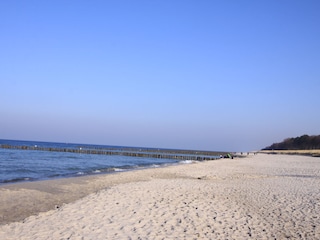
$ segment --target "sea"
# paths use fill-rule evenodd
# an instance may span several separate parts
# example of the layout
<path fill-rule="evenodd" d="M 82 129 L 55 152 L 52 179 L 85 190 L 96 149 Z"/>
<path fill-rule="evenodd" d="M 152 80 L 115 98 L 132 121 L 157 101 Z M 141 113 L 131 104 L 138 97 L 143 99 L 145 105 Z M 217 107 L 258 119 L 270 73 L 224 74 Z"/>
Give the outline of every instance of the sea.
<path fill-rule="evenodd" d="M 117 172 L 148 168 L 154 168 L 183 163 L 191 163 L 192 161 L 188 159 L 188 155 L 184 156 L 184 160 L 179 160 L 170 158 L 138 157 L 133 154 L 131 156 L 121 155 L 122 152 L 138 153 L 143 152 L 158 152 L 160 149 L 147 149 L 136 147 L 110 146 L 86 144 L 62 143 L 31 141 L 5 140 L 0 140 L 0 185 L 13 183 L 61 178 L 101 174 L 109 174 Z M 103 154 L 86 154 L 77 151 L 78 149 L 97 150 L 105 149 L 111 152 L 116 152 L 116 154 L 107 155 Z M 50 151 L 53 149 L 61 149 L 64 151 Z"/>

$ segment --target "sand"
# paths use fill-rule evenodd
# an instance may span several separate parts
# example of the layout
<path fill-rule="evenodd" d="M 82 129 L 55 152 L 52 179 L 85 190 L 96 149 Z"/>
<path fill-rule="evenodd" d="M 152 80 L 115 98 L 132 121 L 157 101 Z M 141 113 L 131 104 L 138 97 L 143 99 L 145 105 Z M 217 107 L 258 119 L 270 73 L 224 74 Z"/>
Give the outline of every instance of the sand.
<path fill-rule="evenodd" d="M 311 149 L 307 150 L 265 150 L 259 151 L 260 153 L 273 154 L 285 154 L 298 155 L 311 156 L 320 157 L 320 149 Z"/>
<path fill-rule="evenodd" d="M 274 155 L 259 154 L 245 158 L 227 159 L 153 169 L 83 178 L 66 179 L 0 187 L 0 213 L 4 222 L 0 227 L 0 239 L 320 239 L 320 158 L 302 156 Z M 29 206 L 33 207 L 33 211 L 25 210 Z M 10 219 L 11 210 L 16 217 Z M 23 220 L 19 218 L 34 214 Z"/>

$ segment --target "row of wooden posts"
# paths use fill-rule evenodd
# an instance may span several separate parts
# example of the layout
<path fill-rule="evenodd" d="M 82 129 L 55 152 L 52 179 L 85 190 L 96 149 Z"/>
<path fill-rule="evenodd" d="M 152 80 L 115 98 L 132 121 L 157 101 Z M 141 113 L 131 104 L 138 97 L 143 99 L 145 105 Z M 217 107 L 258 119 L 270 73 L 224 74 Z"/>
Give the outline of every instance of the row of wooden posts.
<path fill-rule="evenodd" d="M 218 158 L 218 156 L 227 154 L 224 152 L 211 152 L 211 155 L 207 154 L 210 152 L 204 152 L 184 150 L 177 150 L 176 152 L 173 150 L 155 150 L 158 152 L 149 152 L 144 149 L 140 150 L 143 152 L 139 152 L 139 150 L 131 148 L 131 151 L 118 149 L 113 150 L 107 149 L 85 149 L 80 147 L 78 148 L 55 148 L 51 147 L 31 146 L 17 146 L 4 144 L 0 146 L 0 148 L 7 149 L 32 150 L 42 151 L 63 152 L 85 154 L 89 154 L 112 155 L 118 155 L 134 157 L 159 158 L 171 159 L 182 160 L 194 160 L 199 161 L 210 160 L 214 160 Z"/>

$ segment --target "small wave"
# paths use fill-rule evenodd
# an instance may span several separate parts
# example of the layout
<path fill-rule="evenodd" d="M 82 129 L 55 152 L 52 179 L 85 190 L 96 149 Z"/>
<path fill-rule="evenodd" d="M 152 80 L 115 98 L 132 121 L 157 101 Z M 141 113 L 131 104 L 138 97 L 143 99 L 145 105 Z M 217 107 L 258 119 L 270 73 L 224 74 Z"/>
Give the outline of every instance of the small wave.
<path fill-rule="evenodd" d="M 180 163 L 186 164 L 190 164 L 196 162 L 192 160 L 182 160 L 184 161 L 180 161 Z"/>
<path fill-rule="evenodd" d="M 76 167 L 70 167 L 66 168 L 66 170 L 71 171 L 75 171 L 80 169 L 81 168 L 74 166 Z"/>
<path fill-rule="evenodd" d="M 120 172 L 125 171 L 125 169 L 120 168 L 116 168 L 112 167 L 111 168 L 99 169 L 93 170 L 92 173 L 97 174 L 101 173 L 105 173 Z"/>
<path fill-rule="evenodd" d="M 77 172 L 77 175 L 84 175 L 86 173 L 82 172 Z"/>
<path fill-rule="evenodd" d="M 154 164 L 150 166 L 153 168 L 157 168 L 162 166 L 158 164 Z"/>
<path fill-rule="evenodd" d="M 50 177 L 48 178 L 54 178 L 62 176 L 61 174 L 53 174 L 48 176 Z"/>
<path fill-rule="evenodd" d="M 118 168 L 114 168 L 112 169 L 116 172 L 121 172 L 126 170 L 119 168 Z"/>
<path fill-rule="evenodd" d="M 0 181 L 0 183 L 13 183 L 27 181 L 31 181 L 36 179 L 28 177 L 27 177 L 23 177 L 21 178 L 7 179 Z"/>

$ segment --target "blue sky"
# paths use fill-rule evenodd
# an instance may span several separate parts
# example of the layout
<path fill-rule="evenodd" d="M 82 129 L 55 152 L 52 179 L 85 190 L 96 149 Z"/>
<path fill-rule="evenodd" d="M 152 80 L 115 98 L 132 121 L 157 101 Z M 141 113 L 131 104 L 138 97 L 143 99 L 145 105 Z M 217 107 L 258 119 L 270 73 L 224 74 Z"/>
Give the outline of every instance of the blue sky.
<path fill-rule="evenodd" d="M 319 122 L 320 118 L 320 1 L 197 1 L 193 0 L 117 1 L 0 1 L 0 82 L 1 86 L 0 103 L 0 138 L 132 146 L 235 151 L 257 150 L 288 137 L 295 137 L 303 134 L 316 135 L 320 134 Z"/>

